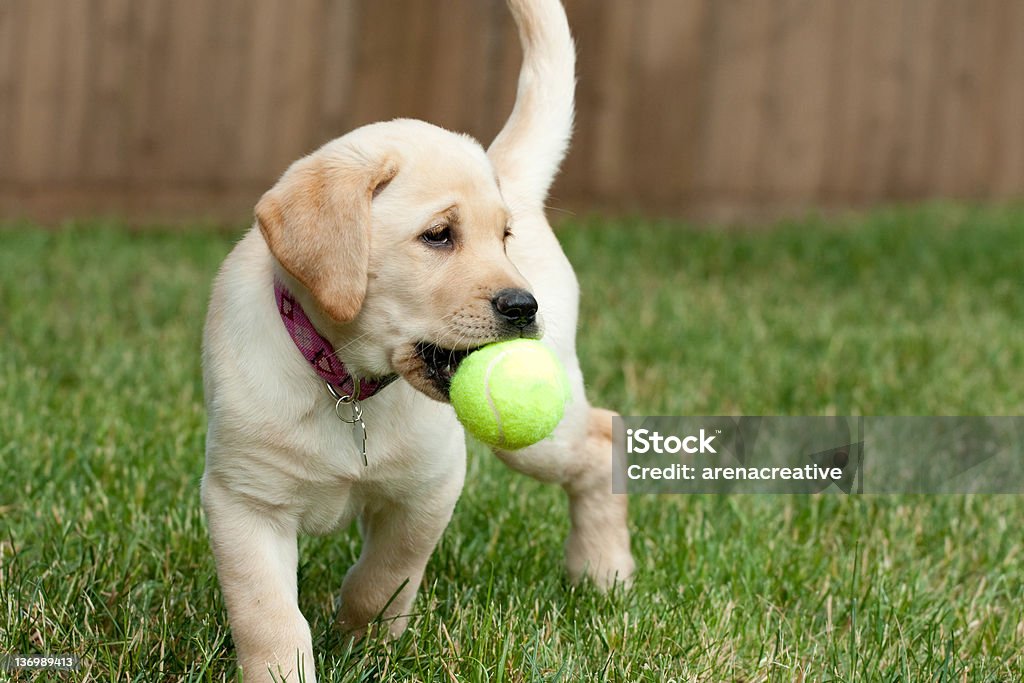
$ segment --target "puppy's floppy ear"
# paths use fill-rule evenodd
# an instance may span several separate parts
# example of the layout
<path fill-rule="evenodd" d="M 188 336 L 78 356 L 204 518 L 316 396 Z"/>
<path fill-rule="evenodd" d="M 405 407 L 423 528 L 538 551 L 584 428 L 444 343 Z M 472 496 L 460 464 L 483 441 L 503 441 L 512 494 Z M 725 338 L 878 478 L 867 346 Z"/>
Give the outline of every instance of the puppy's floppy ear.
<path fill-rule="evenodd" d="M 342 154 L 315 153 L 294 163 L 274 187 L 263 195 L 255 209 L 258 226 L 272 253 L 284 269 L 308 290 L 325 313 L 339 322 L 351 322 L 361 308 L 367 289 L 372 198 L 397 174 L 397 166 L 389 159 L 369 159 L 351 149 Z"/>

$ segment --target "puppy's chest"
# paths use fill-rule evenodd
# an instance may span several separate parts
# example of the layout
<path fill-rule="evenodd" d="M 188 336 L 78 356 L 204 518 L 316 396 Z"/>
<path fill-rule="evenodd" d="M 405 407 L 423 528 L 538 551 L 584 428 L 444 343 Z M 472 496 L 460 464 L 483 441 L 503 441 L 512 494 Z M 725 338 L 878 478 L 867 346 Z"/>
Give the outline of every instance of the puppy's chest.
<path fill-rule="evenodd" d="M 409 434 L 396 427 L 396 416 L 372 407 L 361 407 L 337 406 L 331 401 L 322 401 L 304 426 L 304 442 L 310 446 L 309 453 L 315 468 L 321 472 L 326 480 L 348 483 L 374 479 L 383 475 L 392 476 L 392 470 L 400 469 L 403 452 L 409 448 Z"/>
<path fill-rule="evenodd" d="M 353 432 L 353 426 L 336 420 L 327 421 L 319 434 L 317 447 L 306 452 L 300 475 L 293 480 L 292 496 L 303 532 L 313 534 L 324 534 L 348 524 L 359 515 L 374 491 L 384 482 L 404 474 L 394 466 L 395 455 L 393 442 L 382 434 L 371 447 L 368 439 L 365 465 L 361 451 L 361 436 Z"/>
<path fill-rule="evenodd" d="M 317 534 L 326 533 L 351 522 L 366 506 L 381 499 L 415 497 L 426 482 L 436 479 L 438 469 L 447 469 L 446 457 L 437 458 L 432 429 L 414 416 L 398 411 L 375 410 L 373 405 L 363 411 L 362 424 L 351 422 L 352 414 L 342 409 L 339 419 L 332 404 L 305 423 L 299 430 L 304 447 L 293 480 L 293 496 L 303 532 Z"/>

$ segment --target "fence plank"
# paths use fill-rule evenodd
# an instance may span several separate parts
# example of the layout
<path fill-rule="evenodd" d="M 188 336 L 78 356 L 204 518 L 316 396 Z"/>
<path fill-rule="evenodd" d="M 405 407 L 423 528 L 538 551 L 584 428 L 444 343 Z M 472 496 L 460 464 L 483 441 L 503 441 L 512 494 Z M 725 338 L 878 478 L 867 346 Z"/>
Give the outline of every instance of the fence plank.
<path fill-rule="evenodd" d="M 702 87 L 701 62 L 704 50 L 703 38 L 708 3 L 692 0 L 681 4 L 675 0 L 648 0 L 635 10 L 639 19 L 634 36 L 644 36 L 633 45 L 635 70 L 627 86 L 631 95 L 628 113 L 630 125 L 616 134 L 626 140 L 629 152 L 622 160 L 628 174 L 624 189 L 626 201 L 668 206 L 687 196 L 692 185 L 696 159 L 696 120 Z M 670 89 L 664 83 L 673 83 Z"/>
<path fill-rule="evenodd" d="M 24 53 L 22 41 L 28 8 L 27 4 L 11 0 L 0 0 L 0 180 L 22 180 L 19 174 L 17 139 L 16 132 L 20 129 L 18 117 L 23 80 L 20 76 L 22 69 L 21 59 Z"/>
<path fill-rule="evenodd" d="M 970 43 L 970 23 L 972 19 L 969 5 L 971 0 L 950 0 L 944 7 L 943 37 L 941 44 L 945 53 L 944 75 L 936 85 L 935 101 L 938 105 L 937 119 L 938 135 L 934 142 L 930 185 L 937 193 L 957 195 L 959 190 L 958 184 L 966 169 L 959 168 L 963 161 L 963 138 L 969 136 L 970 114 L 967 103 L 974 85 L 970 80 L 969 71 L 972 52 L 982 47 Z"/>
<path fill-rule="evenodd" d="M 702 195 L 713 200 L 723 195 L 741 197 L 747 202 L 760 203 L 763 190 L 759 185 L 757 169 L 763 141 L 763 110 L 768 90 L 766 57 L 776 3 L 753 0 L 711 2 L 708 35 L 711 65 L 708 86 L 703 92 L 707 99 L 703 115 L 702 149 L 697 186 Z"/>
<path fill-rule="evenodd" d="M 930 158 L 935 134 L 934 94 L 941 80 L 945 46 L 941 45 L 940 36 L 943 9 L 936 0 L 905 0 L 900 10 L 903 20 L 902 42 L 903 77 L 900 84 L 901 98 L 901 115 L 897 123 L 899 131 L 894 147 L 895 165 L 889 197 L 896 199 L 907 199 L 927 194 L 929 188 Z"/>
<path fill-rule="evenodd" d="M 267 168 L 276 167 L 275 177 L 284 171 L 286 161 L 277 158 L 277 145 L 274 139 L 279 129 L 279 117 L 274 105 L 278 79 L 277 64 L 286 45 L 280 28 L 287 13 L 287 6 L 278 0 L 253 0 L 251 5 L 254 9 L 246 16 L 246 50 L 244 65 L 247 76 L 238 111 L 241 141 L 236 171 L 241 178 L 254 182 L 265 174 Z M 296 157 L 300 150 L 292 150 Z"/>
<path fill-rule="evenodd" d="M 316 85 L 320 95 L 320 113 L 316 135 L 319 142 L 325 142 L 350 130 L 352 117 L 351 94 L 354 88 L 358 37 L 356 33 L 360 3 L 355 0 L 339 0 L 328 4 L 318 41 L 321 48 L 323 65 L 320 72 L 321 76 Z"/>
<path fill-rule="evenodd" d="M 859 71 L 860 87 L 851 107 L 860 113 L 859 118 L 847 141 L 855 155 L 856 162 L 849 165 L 842 181 L 846 190 L 843 196 L 859 204 L 879 201 L 884 198 L 895 174 L 895 143 L 900 133 L 899 126 L 901 92 L 900 77 L 902 66 L 901 38 L 903 29 L 901 13 L 892 14 L 889 0 L 874 0 L 866 3 L 868 11 L 862 16 L 865 21 L 862 27 L 860 51 L 867 63 Z"/>
<path fill-rule="evenodd" d="M 999 105 L 995 114 L 997 123 L 995 129 L 998 148 L 994 165 L 991 189 L 998 197 L 1020 197 L 1024 189 L 1024 87 L 1019 86 L 1024 70 L 1024 22 L 1024 4 L 1018 0 L 1004 0 L 997 20 L 1001 28 L 997 35 L 999 74 L 996 85 L 1000 93 Z"/>
<path fill-rule="evenodd" d="M 22 179 L 36 182 L 51 178 L 54 171 L 53 159 L 56 151 L 56 137 L 53 133 L 58 128 L 62 94 L 60 90 L 60 53 L 53 48 L 54 38 L 59 39 L 60 0 L 41 0 L 32 4 L 24 25 L 25 37 L 20 56 L 21 63 L 19 97 L 16 121 L 17 130 L 15 159 Z"/>
<path fill-rule="evenodd" d="M 172 41 L 168 28 L 168 14 L 174 8 L 161 0 L 136 0 L 132 31 L 132 48 L 131 57 L 135 72 L 125 103 L 129 112 L 131 148 L 129 166 L 132 177 L 142 186 L 167 181 L 167 174 L 173 160 L 175 143 L 180 133 L 169 128 L 176 102 L 170 99 L 173 90 L 165 86 L 165 79 L 169 76 L 166 59 Z"/>
<path fill-rule="evenodd" d="M 559 179 L 552 194 L 554 198 L 562 197 L 564 192 L 581 196 L 606 193 L 611 188 L 623 187 L 627 172 L 624 132 L 628 130 L 628 108 L 632 93 L 629 80 L 629 61 L 635 14 L 622 4 L 578 1 L 567 5 L 577 42 L 578 64 L 577 109 L 574 139 L 565 166 L 565 177 Z"/>
<path fill-rule="evenodd" d="M 492 107 L 488 117 L 494 128 L 495 137 L 513 109 L 518 80 L 518 75 L 521 64 L 521 50 L 515 25 L 507 10 L 499 3 L 492 3 L 493 21 L 497 29 L 494 34 L 495 44 L 492 50 L 492 57 L 496 60 L 492 66 L 490 77 L 494 79 Z"/>
<path fill-rule="evenodd" d="M 834 48 L 831 31 L 838 15 L 840 0 L 785 0 L 777 4 L 778 11 L 772 19 L 771 37 L 766 56 L 768 87 L 765 93 L 765 104 L 760 124 L 763 128 L 762 148 L 757 171 L 759 185 L 768 197 L 780 202 L 797 202 L 816 195 L 832 151 L 827 136 L 830 117 L 829 102 L 832 81 L 830 67 Z"/>
<path fill-rule="evenodd" d="M 90 105 L 84 149 L 85 155 L 82 172 L 85 177 L 105 182 L 124 183 L 130 178 L 129 158 L 128 119 L 125 94 L 132 85 L 128 71 L 128 60 L 133 33 L 132 0 L 100 0 L 93 5 L 92 29 L 96 41 L 93 49 L 90 90 L 92 98 Z"/>
<path fill-rule="evenodd" d="M 998 34 L 996 7 L 998 0 L 961 0 L 955 4 L 956 12 L 949 18 L 955 28 L 950 48 L 952 62 L 946 80 L 947 96 L 943 98 L 948 112 L 944 140 L 948 147 L 948 157 L 936 170 L 935 188 L 938 194 L 950 196 L 973 196 L 984 190 L 993 179 L 994 147 L 1000 143 L 996 135 L 997 125 L 993 108 L 998 100 L 998 87 L 991 78 L 998 73 L 997 55 L 993 38 Z"/>
<path fill-rule="evenodd" d="M 487 7 L 478 0 L 451 0 L 429 17 L 426 52 L 429 57 L 427 64 L 428 94 L 425 98 L 421 89 L 415 96 L 419 101 L 418 114 L 424 119 L 446 128 L 480 137 L 484 132 L 484 98 L 486 93 L 488 37 L 485 31 L 472 29 L 484 25 Z"/>
<path fill-rule="evenodd" d="M 86 108 L 89 101 L 87 87 L 92 49 L 92 35 L 84 29 L 88 24 L 89 4 L 82 2 L 69 5 L 62 4 L 57 28 L 61 47 L 56 54 L 58 60 L 58 90 L 55 94 L 58 115 L 52 132 L 54 146 L 48 153 L 51 157 L 46 176 L 60 183 L 73 181 L 79 174 L 83 156 L 82 141 L 86 134 Z"/>
<path fill-rule="evenodd" d="M 355 126 L 379 120 L 414 115 L 410 110 L 412 87 L 417 79 L 416 65 L 412 64 L 416 56 L 412 48 L 421 40 L 423 15 L 415 12 L 417 0 L 393 0 L 388 2 L 364 3 L 359 26 L 360 46 L 355 94 L 356 109 Z"/>

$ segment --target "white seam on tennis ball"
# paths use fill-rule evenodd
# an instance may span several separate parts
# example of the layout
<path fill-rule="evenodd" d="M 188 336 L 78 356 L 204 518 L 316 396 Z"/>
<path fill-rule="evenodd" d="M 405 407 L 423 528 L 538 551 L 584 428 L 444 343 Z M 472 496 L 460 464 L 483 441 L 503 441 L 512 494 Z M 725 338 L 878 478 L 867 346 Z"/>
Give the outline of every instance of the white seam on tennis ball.
<path fill-rule="evenodd" d="M 484 385 L 484 392 L 491 410 L 494 417 L 498 433 L 499 441 L 498 445 L 501 446 L 505 444 L 505 438 L 502 423 L 501 416 L 494 403 L 490 390 L 490 380 L 491 374 L 494 368 L 499 361 L 511 351 L 509 350 L 503 350 L 489 362 L 485 372 Z"/>

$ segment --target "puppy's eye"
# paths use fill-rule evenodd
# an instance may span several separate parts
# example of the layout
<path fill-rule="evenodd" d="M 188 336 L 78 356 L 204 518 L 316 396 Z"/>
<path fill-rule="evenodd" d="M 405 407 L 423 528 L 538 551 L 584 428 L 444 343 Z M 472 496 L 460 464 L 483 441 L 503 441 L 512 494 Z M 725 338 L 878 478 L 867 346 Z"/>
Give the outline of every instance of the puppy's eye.
<path fill-rule="evenodd" d="M 506 226 L 505 231 L 504 229 L 503 239 L 506 240 L 514 236 L 512 230 L 510 226 Z"/>
<path fill-rule="evenodd" d="M 433 227 L 421 234 L 420 239 L 426 244 L 433 247 L 451 247 L 453 244 L 453 240 L 451 227 L 447 225 L 439 225 Z"/>

